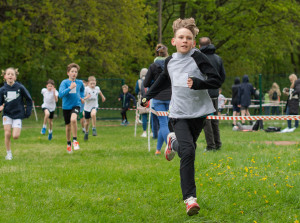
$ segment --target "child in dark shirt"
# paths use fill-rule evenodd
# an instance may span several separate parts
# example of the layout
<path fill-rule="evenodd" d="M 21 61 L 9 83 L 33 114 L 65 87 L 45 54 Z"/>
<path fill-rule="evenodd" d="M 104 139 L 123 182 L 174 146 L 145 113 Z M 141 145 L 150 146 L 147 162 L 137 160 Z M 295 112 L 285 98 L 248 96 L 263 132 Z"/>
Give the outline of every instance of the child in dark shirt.
<path fill-rule="evenodd" d="M 12 130 L 12 135 L 14 139 L 18 139 L 20 135 L 22 126 L 22 119 L 27 118 L 30 116 L 32 108 L 32 100 L 30 95 L 26 88 L 21 84 L 16 81 L 18 73 L 17 69 L 11 67 L 6 69 L 6 70 L 2 72 L 2 76 L 4 76 L 5 81 L 4 86 L 0 88 L 0 111 L 3 111 L 3 123 L 5 135 L 5 144 L 7 152 L 5 159 L 8 160 L 12 160 L 13 156 L 11 150 L 11 128 Z M 25 110 L 24 103 L 24 98 L 26 101 L 26 108 Z"/>
<path fill-rule="evenodd" d="M 122 87 L 123 93 L 119 96 L 118 100 L 122 102 L 122 109 L 121 113 L 122 117 L 122 121 L 121 125 L 125 125 L 125 126 L 129 124 L 126 113 L 130 106 L 130 100 L 133 100 L 133 108 L 135 108 L 136 102 L 136 100 L 134 96 L 128 92 L 128 87 L 127 85 L 123 85 Z"/>

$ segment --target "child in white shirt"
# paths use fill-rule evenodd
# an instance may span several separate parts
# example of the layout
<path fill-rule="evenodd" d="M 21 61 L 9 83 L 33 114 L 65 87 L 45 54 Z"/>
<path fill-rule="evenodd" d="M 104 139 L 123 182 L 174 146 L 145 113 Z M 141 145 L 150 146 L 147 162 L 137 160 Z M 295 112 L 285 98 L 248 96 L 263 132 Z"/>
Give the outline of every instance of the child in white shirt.
<path fill-rule="evenodd" d="M 96 125 L 96 115 L 98 107 L 98 97 L 99 93 L 102 99 L 102 102 L 105 102 L 106 99 L 97 85 L 96 87 L 96 79 L 93 75 L 88 78 L 88 85 L 85 89 L 84 97 L 85 103 L 84 107 L 85 123 L 85 128 L 86 132 L 85 133 L 84 140 L 86 141 L 88 140 L 89 124 L 90 118 L 92 118 L 92 134 L 93 136 L 97 136 Z"/>
<path fill-rule="evenodd" d="M 41 130 L 41 134 L 45 135 L 47 126 L 47 120 L 49 124 L 49 128 L 48 132 L 49 132 L 48 136 L 48 140 L 51 140 L 52 138 L 52 132 L 53 122 L 54 112 L 56 107 L 56 103 L 58 100 L 58 92 L 55 88 L 53 79 L 52 81 L 50 78 L 47 82 L 46 88 L 43 88 L 41 91 L 42 96 L 43 94 L 43 101 L 42 108 L 44 112 L 45 115 L 44 118 L 43 126 Z"/>
<path fill-rule="evenodd" d="M 221 114 L 225 107 L 225 105 L 227 102 L 227 101 L 224 95 L 221 94 L 222 90 L 220 87 L 219 91 L 218 102 L 218 116 L 221 116 Z"/>

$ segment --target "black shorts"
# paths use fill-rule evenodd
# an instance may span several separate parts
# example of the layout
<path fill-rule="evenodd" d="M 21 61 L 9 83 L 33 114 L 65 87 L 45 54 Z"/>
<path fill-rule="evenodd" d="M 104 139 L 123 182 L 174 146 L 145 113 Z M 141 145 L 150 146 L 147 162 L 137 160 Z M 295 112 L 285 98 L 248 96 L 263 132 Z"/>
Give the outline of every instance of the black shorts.
<path fill-rule="evenodd" d="M 94 108 L 97 112 L 97 108 L 95 107 L 93 107 L 90 112 L 86 111 L 84 111 L 84 115 L 85 119 L 90 119 L 91 117 L 91 113 L 93 109 L 94 111 Z"/>
<path fill-rule="evenodd" d="M 51 111 L 47 108 L 42 108 L 43 112 L 44 110 L 48 110 L 50 114 L 49 117 L 49 119 L 53 119 L 54 117 L 54 111 L 50 112 Z"/>
<path fill-rule="evenodd" d="M 70 124 L 70 121 L 72 113 L 76 113 L 74 114 L 78 115 L 80 111 L 80 106 L 77 106 L 75 107 L 70 110 L 64 110 L 63 108 L 63 114 L 65 122 L 66 125 Z"/>

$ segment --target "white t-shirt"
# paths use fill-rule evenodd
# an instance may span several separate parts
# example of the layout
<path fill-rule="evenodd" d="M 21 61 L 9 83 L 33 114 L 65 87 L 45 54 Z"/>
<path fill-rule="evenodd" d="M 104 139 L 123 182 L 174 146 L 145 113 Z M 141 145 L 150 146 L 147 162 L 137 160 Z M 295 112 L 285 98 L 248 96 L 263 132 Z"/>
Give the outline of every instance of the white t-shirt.
<path fill-rule="evenodd" d="M 56 107 L 56 103 L 55 98 L 53 92 L 54 91 L 48 91 L 47 88 L 43 88 L 41 91 L 41 93 L 43 96 L 43 101 L 42 108 L 46 108 L 49 109 L 50 112 L 54 111 Z M 55 96 L 58 96 L 58 92 L 59 91 L 55 90 Z"/>
<path fill-rule="evenodd" d="M 85 97 L 90 94 L 91 96 L 91 97 L 85 100 L 84 111 L 91 112 L 92 108 L 98 108 L 98 96 L 101 91 L 99 87 L 97 86 L 93 89 L 88 86 L 86 88 L 85 86 L 85 91 L 84 95 Z"/>
<path fill-rule="evenodd" d="M 219 94 L 218 99 L 218 109 L 224 108 L 226 98 L 223 96 L 225 95 Z"/>

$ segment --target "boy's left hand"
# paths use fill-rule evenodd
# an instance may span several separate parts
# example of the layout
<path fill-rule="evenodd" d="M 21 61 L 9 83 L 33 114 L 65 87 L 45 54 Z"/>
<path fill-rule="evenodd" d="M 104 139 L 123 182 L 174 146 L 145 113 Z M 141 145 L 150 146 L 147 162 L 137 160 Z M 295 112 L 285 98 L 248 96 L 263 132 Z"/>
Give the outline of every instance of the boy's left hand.
<path fill-rule="evenodd" d="M 102 102 L 105 102 L 106 100 L 106 98 L 104 97 L 102 97 Z"/>
<path fill-rule="evenodd" d="M 190 78 L 188 78 L 187 84 L 189 88 L 191 88 L 193 84 L 193 80 Z"/>

